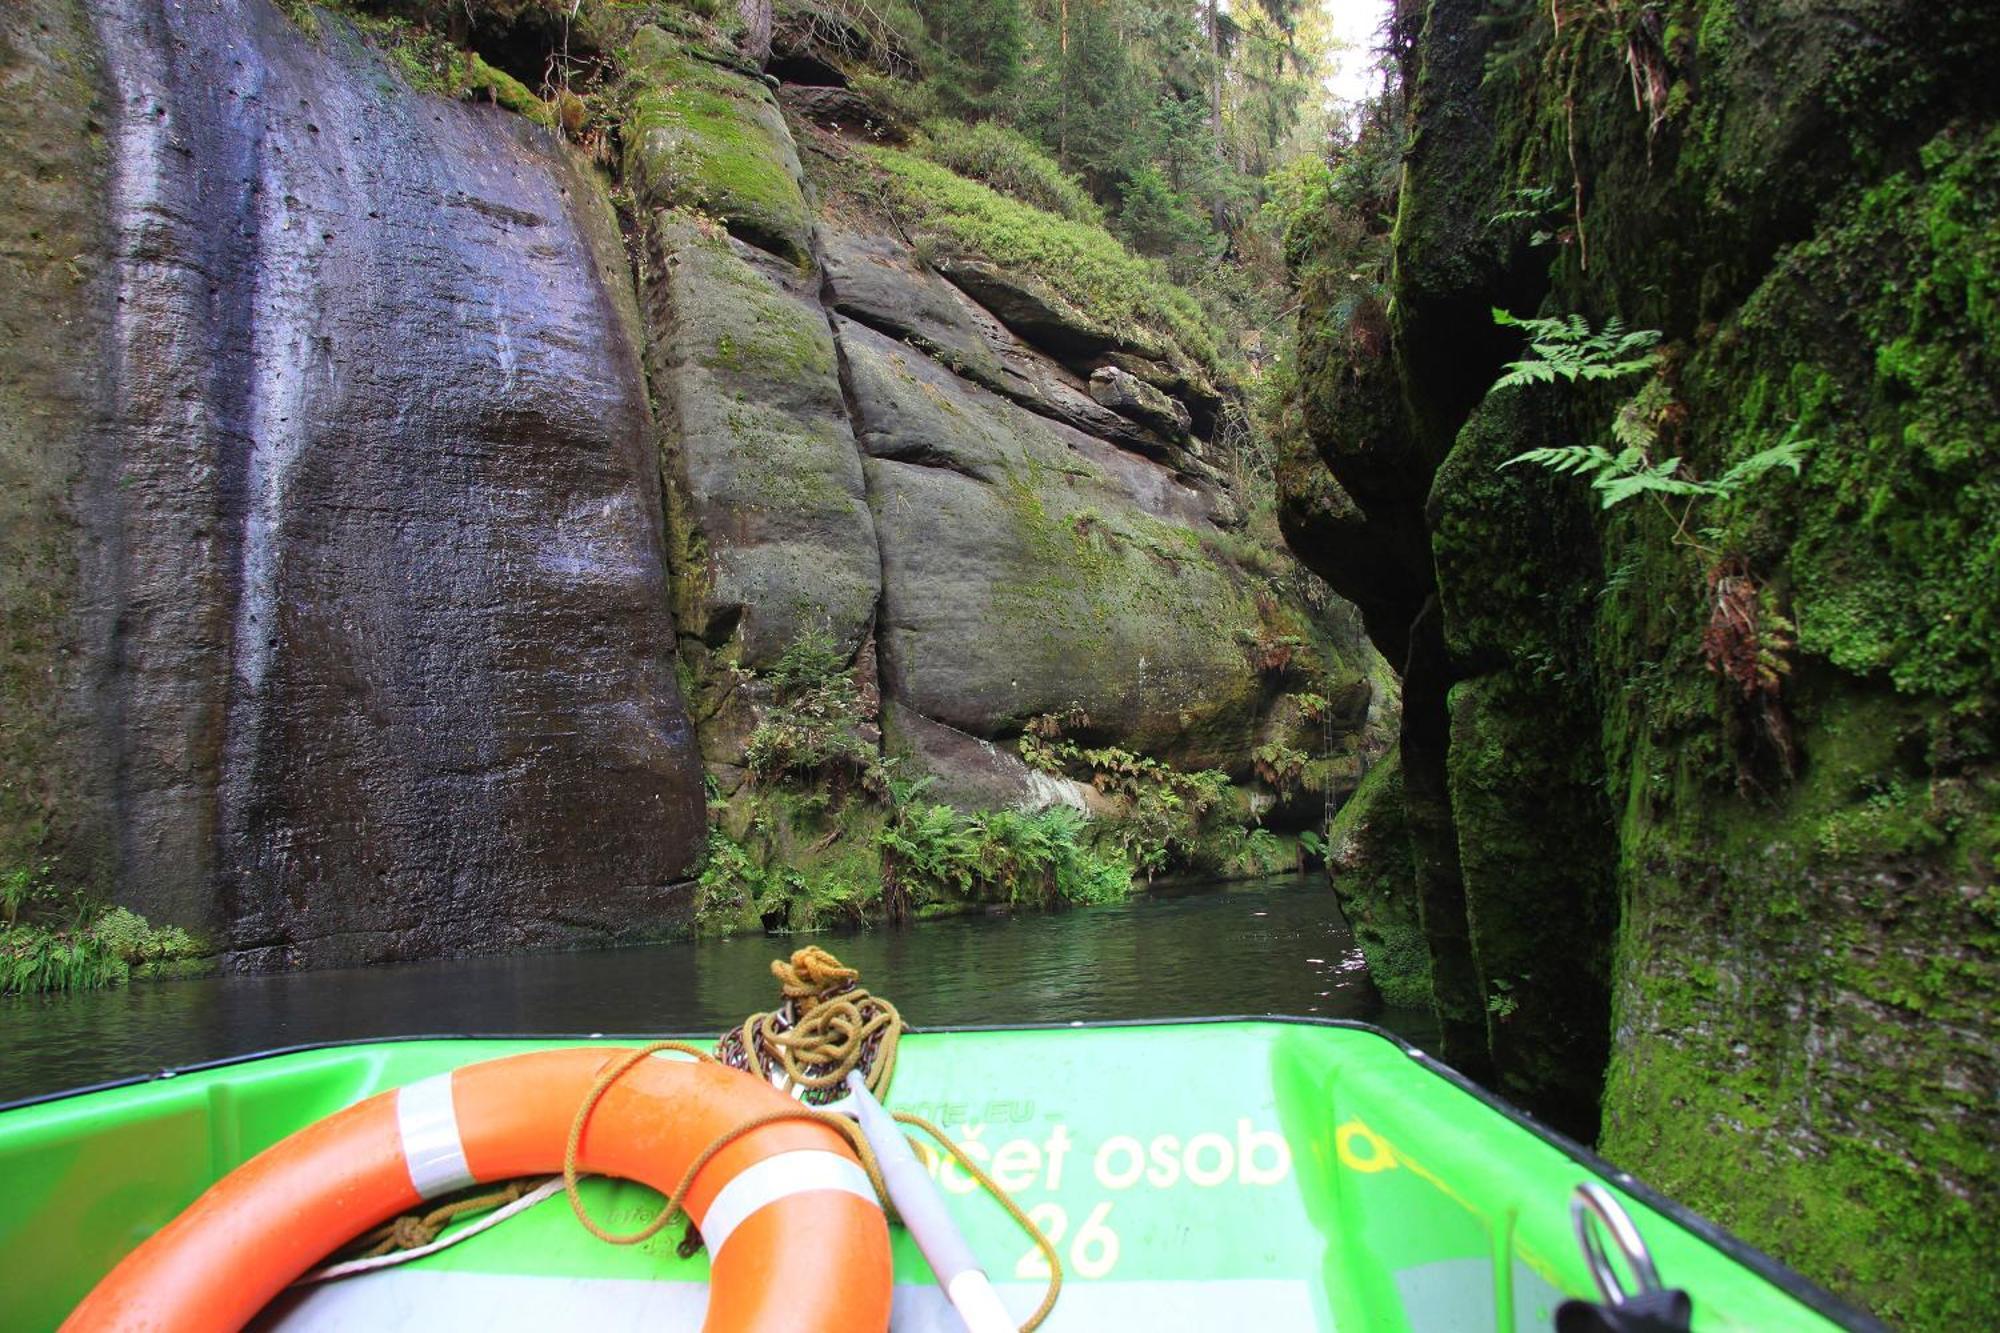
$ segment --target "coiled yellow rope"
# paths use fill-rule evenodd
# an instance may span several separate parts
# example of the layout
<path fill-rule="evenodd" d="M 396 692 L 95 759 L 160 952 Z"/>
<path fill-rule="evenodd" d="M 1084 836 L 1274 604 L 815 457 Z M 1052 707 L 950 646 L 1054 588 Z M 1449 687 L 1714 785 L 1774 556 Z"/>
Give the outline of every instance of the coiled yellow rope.
<path fill-rule="evenodd" d="M 805 1120 L 827 1125 L 844 1134 L 860 1159 L 879 1199 L 886 1195 L 878 1163 L 857 1125 L 840 1116 L 804 1106 L 765 1113 L 735 1125 L 707 1145 L 688 1167 L 658 1214 L 636 1233 L 609 1233 L 588 1215 L 578 1190 L 580 1175 L 577 1165 L 580 1143 L 589 1116 L 607 1091 L 639 1061 L 668 1049 L 693 1055 L 698 1061 L 714 1063 L 717 1057 L 683 1042 L 662 1040 L 624 1054 L 601 1071 L 578 1110 L 566 1142 L 563 1173 L 566 1195 L 579 1222 L 596 1238 L 617 1245 L 639 1244 L 655 1235 L 683 1211 L 685 1197 L 702 1168 L 729 1144 L 761 1126 L 788 1120 Z"/>
<path fill-rule="evenodd" d="M 681 1041 L 660 1041 L 623 1054 L 604 1068 L 580 1105 L 566 1144 L 563 1175 L 566 1195 L 579 1222 L 595 1237 L 613 1244 L 637 1244 L 659 1233 L 682 1211 L 686 1194 L 702 1168 L 728 1144 L 763 1125 L 792 1119 L 826 1124 L 844 1135 L 855 1151 L 886 1211 L 889 1204 L 876 1159 L 857 1123 L 808 1103 L 755 1117 L 731 1128 L 697 1154 L 659 1213 L 636 1233 L 610 1233 L 589 1217 L 578 1191 L 577 1153 L 588 1118 L 609 1088 L 638 1062 L 659 1051 L 672 1050 L 746 1069 L 768 1080 L 774 1069 L 809 1098 L 828 1102 L 852 1070 L 863 1069 L 866 1087 L 885 1101 L 904 1024 L 895 1006 L 857 986 L 859 973 L 818 947 L 809 947 L 771 965 L 786 1002 L 777 1012 L 753 1014 L 719 1041 L 714 1055 Z M 1011 1197 L 938 1127 L 920 1116 L 896 1111 L 895 1120 L 924 1131 L 997 1201 L 1036 1245 L 1049 1265 L 1050 1283 L 1041 1304 L 1021 1326 L 1021 1333 L 1031 1333 L 1048 1317 L 1061 1291 L 1062 1271 L 1056 1248 Z"/>
<path fill-rule="evenodd" d="M 894 1005 L 858 986 L 858 973 L 821 948 L 810 946 L 770 965 L 785 1002 L 777 1011 L 753 1014 L 718 1042 L 716 1054 L 724 1063 L 749 1070 L 770 1082 L 780 1075 L 787 1086 L 803 1089 L 808 1103 L 821 1103 L 842 1097 L 847 1074 L 860 1067 L 868 1090 L 883 1101 L 893 1076 L 903 1021 Z"/>

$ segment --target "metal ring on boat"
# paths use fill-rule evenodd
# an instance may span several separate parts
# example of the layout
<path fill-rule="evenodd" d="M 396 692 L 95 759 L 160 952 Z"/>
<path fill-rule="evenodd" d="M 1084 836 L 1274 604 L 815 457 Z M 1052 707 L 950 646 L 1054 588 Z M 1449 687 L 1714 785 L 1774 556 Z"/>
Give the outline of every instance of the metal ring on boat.
<path fill-rule="evenodd" d="M 1661 1290 L 1662 1284 L 1648 1248 L 1630 1217 L 1607 1190 L 1592 1181 L 1578 1184 L 1570 1205 L 1578 1241 L 1595 1282 L 1607 1305 L 1622 1306 L 1633 1296 Z M 1598 1230 L 1598 1222 L 1608 1232 L 1631 1271 L 1638 1290 L 1628 1292 L 1613 1265 Z"/>
<path fill-rule="evenodd" d="M 435 1196 L 469 1186 L 561 1171 L 571 1122 L 598 1073 L 623 1049 L 571 1047 L 477 1063 L 370 1098 L 299 1131 L 230 1172 L 112 1270 L 61 1327 L 71 1331 L 240 1329 L 292 1282 L 349 1240 Z M 713 1333 L 771 1333 L 802 1328 L 879 1333 L 887 1327 L 892 1287 L 887 1220 L 845 1138 L 825 1125 L 785 1119 L 751 1129 L 719 1151 L 692 1183 L 685 1205 L 710 1250 L 711 1286 L 705 1329 Z M 670 1193 L 697 1154 L 735 1125 L 796 1103 L 758 1078 L 718 1065 L 655 1057 L 642 1060 L 603 1094 L 579 1142 L 582 1171 L 636 1180 Z"/>

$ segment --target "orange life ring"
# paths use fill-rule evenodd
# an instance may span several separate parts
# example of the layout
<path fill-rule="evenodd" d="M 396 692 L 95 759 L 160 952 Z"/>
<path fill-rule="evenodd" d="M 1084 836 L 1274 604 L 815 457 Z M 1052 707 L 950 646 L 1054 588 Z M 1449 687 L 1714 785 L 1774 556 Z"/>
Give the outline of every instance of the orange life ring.
<path fill-rule="evenodd" d="M 289 1136 L 228 1174 L 114 1268 L 63 1324 L 63 1330 L 238 1330 L 290 1284 L 349 1240 L 432 1197 L 469 1186 L 561 1171 L 569 1127 L 595 1078 L 623 1049 L 577 1047 L 530 1053 L 466 1066 L 371 1098 Z M 887 1221 L 852 1150 L 836 1130 L 804 1120 L 785 1120 L 753 1128 L 715 1154 L 692 1184 L 686 1203 L 711 1252 L 711 1291 L 705 1329 L 714 1333 L 814 1329 L 880 1333 L 888 1324 L 892 1286 Z M 593 1110 L 579 1146 L 580 1170 L 640 1181 L 670 1193 L 699 1151 L 736 1125 L 794 1102 L 755 1077 L 719 1065 L 648 1057 L 613 1084 Z"/>

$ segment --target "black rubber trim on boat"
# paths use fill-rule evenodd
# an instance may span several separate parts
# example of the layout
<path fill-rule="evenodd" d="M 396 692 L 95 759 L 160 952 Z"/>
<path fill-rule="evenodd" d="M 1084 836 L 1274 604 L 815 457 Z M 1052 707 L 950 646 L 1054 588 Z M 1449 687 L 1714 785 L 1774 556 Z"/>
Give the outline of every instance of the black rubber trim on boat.
<path fill-rule="evenodd" d="M 1889 1326 L 1815 1284 L 1724 1229 L 1659 1192 L 1391 1032 L 1361 1021 L 1275 1014 L 1244 1014 L 1153 1019 L 1113 1019 L 1089 1021 L 908 1027 L 909 1034 L 1027 1031 L 1064 1031 L 1241 1023 L 1270 1023 L 1355 1030 L 1386 1040 L 1431 1072 L 1555 1148 L 1589 1172 L 1604 1179 L 1850 1333 L 1893 1333 Z M 414 1041 L 476 1041 L 603 1042 L 660 1040 L 661 1033 L 426 1033 L 307 1043 L 252 1052 L 0 1104 L 0 1115 L 23 1108 L 295 1054 Z M 712 1040 L 708 1032 L 665 1035 L 692 1041 Z"/>

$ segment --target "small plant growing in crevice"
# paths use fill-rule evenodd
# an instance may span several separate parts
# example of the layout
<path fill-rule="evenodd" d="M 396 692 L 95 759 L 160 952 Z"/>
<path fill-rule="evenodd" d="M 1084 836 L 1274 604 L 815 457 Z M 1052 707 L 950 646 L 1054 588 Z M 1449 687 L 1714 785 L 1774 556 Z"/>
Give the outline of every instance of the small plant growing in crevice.
<path fill-rule="evenodd" d="M 887 780 L 878 749 L 862 729 L 871 723 L 846 658 L 824 629 L 807 629 L 763 675 L 771 689 L 771 704 L 746 745 L 746 764 L 759 782 L 825 782 L 835 796 L 856 788 L 875 798 L 887 797 Z"/>
<path fill-rule="evenodd" d="M 1489 225 L 1497 228 L 1514 226 L 1524 223 L 1532 225 L 1528 243 L 1534 247 L 1555 242 L 1567 245 L 1575 239 L 1574 227 L 1557 224 L 1552 219 L 1573 209 L 1571 199 L 1560 196 L 1556 186 L 1517 187 L 1511 192 L 1515 207 L 1497 211 L 1488 218 Z"/>
<path fill-rule="evenodd" d="M 1798 764 L 1797 746 L 1783 700 L 1783 685 L 1790 673 L 1789 654 L 1796 645 L 1796 628 L 1779 610 L 1772 592 L 1758 582 L 1743 559 L 1733 558 L 1715 565 L 1708 578 L 1709 621 L 1703 632 L 1700 649 L 1707 667 L 1727 684 L 1741 719 L 1786 777 L 1796 776 Z M 1739 786 L 1752 786 L 1747 766 L 1739 772 Z"/>
<path fill-rule="evenodd" d="M 1310 758 L 1306 753 L 1286 744 L 1281 740 L 1273 740 L 1257 746 L 1252 753 L 1254 772 L 1282 796 L 1287 795 L 1298 786 L 1306 771 Z"/>
<path fill-rule="evenodd" d="M 1332 704 L 1325 695 L 1311 691 L 1292 692 L 1289 698 L 1305 720 L 1311 722 L 1319 722 L 1324 721 Z"/>

